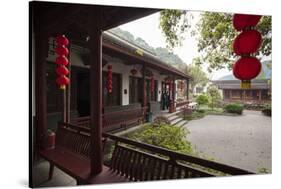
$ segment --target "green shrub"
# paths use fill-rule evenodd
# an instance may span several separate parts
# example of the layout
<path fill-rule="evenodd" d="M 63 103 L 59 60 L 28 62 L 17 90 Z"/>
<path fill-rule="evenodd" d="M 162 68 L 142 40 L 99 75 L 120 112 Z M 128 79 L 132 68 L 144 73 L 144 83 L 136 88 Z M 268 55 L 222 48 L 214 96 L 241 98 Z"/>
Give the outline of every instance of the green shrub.
<path fill-rule="evenodd" d="M 271 105 L 267 105 L 262 109 L 262 113 L 267 116 L 271 116 L 272 112 L 271 107 Z"/>
<path fill-rule="evenodd" d="M 196 102 L 200 105 L 205 105 L 209 103 L 209 99 L 207 95 L 202 94 L 198 96 L 197 95 Z"/>
<path fill-rule="evenodd" d="M 205 113 L 207 111 L 203 109 L 197 109 L 196 112 L 201 113 Z"/>
<path fill-rule="evenodd" d="M 233 113 L 241 115 L 243 113 L 243 109 L 244 109 L 243 105 L 239 104 L 228 104 L 224 106 L 224 110 L 229 113 Z"/>
<path fill-rule="evenodd" d="M 154 128 L 151 124 L 147 124 L 141 128 L 130 133 L 124 136 L 140 142 L 146 143 L 165 148 L 178 152 L 185 153 L 192 153 L 192 147 L 190 142 L 186 140 L 186 137 L 189 132 L 188 130 L 182 127 L 171 126 L 171 125 L 166 124 L 162 124 Z"/>

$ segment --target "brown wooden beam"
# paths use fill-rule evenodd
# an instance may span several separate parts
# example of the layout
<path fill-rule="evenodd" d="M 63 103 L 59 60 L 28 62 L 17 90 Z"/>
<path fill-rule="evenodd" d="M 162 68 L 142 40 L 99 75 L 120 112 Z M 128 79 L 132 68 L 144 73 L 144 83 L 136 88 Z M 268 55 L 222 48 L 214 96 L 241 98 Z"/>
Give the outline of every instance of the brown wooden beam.
<path fill-rule="evenodd" d="M 146 73 L 145 75 L 146 71 L 146 65 L 144 62 L 142 72 L 142 85 L 143 89 L 142 98 L 142 106 L 144 107 L 147 105 L 147 101 L 146 97 L 147 99 L 146 92 Z"/>
<path fill-rule="evenodd" d="M 187 102 L 189 99 L 189 80 L 187 78 L 186 83 L 186 92 Z"/>
<path fill-rule="evenodd" d="M 90 114 L 91 132 L 90 130 L 91 136 L 91 174 L 95 175 L 102 172 L 103 157 L 102 146 L 102 35 L 101 24 L 102 20 L 101 14 L 102 14 L 101 10 L 97 8 L 93 13 L 92 17 L 93 19 L 89 20 L 89 25 L 88 29 L 90 37 L 89 45 L 90 49 L 90 100 L 90 107 L 91 111 Z"/>
<path fill-rule="evenodd" d="M 45 136 L 47 132 L 47 101 L 46 90 L 47 92 L 46 85 L 46 61 L 48 50 L 48 38 L 47 34 L 39 30 L 38 30 L 36 31 L 35 32 L 35 48 L 34 46 L 35 52 L 35 102 L 36 122 L 35 127 L 36 137 L 36 141 L 37 149 L 42 149 L 44 146 L 44 142 Z"/>

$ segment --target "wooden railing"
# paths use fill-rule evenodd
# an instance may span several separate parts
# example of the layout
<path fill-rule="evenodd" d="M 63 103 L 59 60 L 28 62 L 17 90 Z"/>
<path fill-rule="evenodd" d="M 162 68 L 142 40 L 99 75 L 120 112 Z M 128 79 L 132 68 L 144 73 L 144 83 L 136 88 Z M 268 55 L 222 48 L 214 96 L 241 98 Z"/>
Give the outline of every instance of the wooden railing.
<path fill-rule="evenodd" d="M 107 133 L 103 133 L 103 137 L 108 138 L 116 142 L 114 151 L 112 155 L 111 164 L 111 169 L 117 173 L 127 177 L 131 180 L 137 181 L 148 180 L 177 179 L 195 177 L 208 177 L 226 175 L 240 175 L 253 174 L 251 172 L 238 168 L 211 161 L 188 155 L 176 152 L 148 144 L 142 143 L 113 135 Z"/>
<path fill-rule="evenodd" d="M 147 108 L 148 107 L 142 107 L 140 108 L 135 108 L 126 110 L 109 112 L 104 113 L 102 119 L 103 127 L 104 131 L 107 131 L 117 129 L 124 127 L 126 128 L 129 125 L 133 123 L 137 123 L 139 124 L 143 122 Z M 84 117 L 80 117 L 72 119 L 71 122 L 72 124 L 77 125 L 83 127 L 90 127 L 90 118 L 91 117 L 88 116 Z"/>
<path fill-rule="evenodd" d="M 191 101 L 184 101 L 180 102 L 176 102 L 176 106 L 177 108 L 180 107 L 188 105 L 190 102 Z"/>

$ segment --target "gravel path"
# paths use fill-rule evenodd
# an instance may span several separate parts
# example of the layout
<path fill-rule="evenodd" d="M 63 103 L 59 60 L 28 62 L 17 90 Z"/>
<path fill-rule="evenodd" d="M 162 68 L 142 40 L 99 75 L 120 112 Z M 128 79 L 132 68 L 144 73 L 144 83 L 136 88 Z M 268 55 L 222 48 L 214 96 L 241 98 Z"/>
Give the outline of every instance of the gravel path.
<path fill-rule="evenodd" d="M 256 111 L 244 111 L 243 116 L 225 116 L 209 115 L 201 119 L 188 122 L 185 126 L 190 132 L 188 139 L 193 145 L 196 151 L 200 154 L 212 158 L 216 161 L 251 171 L 258 172 L 260 168 L 265 168 L 271 173 L 271 154 L 272 150 L 271 148 L 272 128 L 271 117 L 267 117 Z"/>

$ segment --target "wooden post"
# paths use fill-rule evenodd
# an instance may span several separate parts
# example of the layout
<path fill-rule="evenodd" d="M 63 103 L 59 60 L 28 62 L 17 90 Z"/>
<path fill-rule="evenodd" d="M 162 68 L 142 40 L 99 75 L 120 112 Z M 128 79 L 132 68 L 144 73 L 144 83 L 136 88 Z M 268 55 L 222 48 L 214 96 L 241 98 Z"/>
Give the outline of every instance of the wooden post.
<path fill-rule="evenodd" d="M 147 103 L 146 100 L 147 102 L 146 95 L 146 75 L 145 77 L 146 69 L 146 65 L 144 62 L 142 72 L 142 85 L 143 89 L 142 98 L 142 106 L 145 107 L 146 107 Z"/>
<path fill-rule="evenodd" d="M 186 93 L 187 101 L 189 101 L 189 80 L 187 78 L 186 83 Z"/>
<path fill-rule="evenodd" d="M 173 89 L 172 94 L 172 112 L 176 112 L 175 111 L 176 106 L 175 108 L 175 102 L 176 88 L 175 80 L 175 76 L 173 76 L 172 80 L 173 78 L 173 85 L 172 83 L 173 88 L 171 89 Z"/>
<path fill-rule="evenodd" d="M 37 149 L 42 149 L 44 146 L 44 141 L 47 131 L 47 112 L 46 79 L 46 60 L 48 53 L 48 35 L 39 30 L 38 29 L 35 33 L 35 98 L 36 120 L 35 128 L 36 136 L 36 143 Z"/>
<path fill-rule="evenodd" d="M 88 27 L 90 36 L 89 46 L 90 50 L 90 110 L 91 108 L 90 115 L 90 120 L 91 126 L 90 124 L 91 142 L 91 174 L 95 175 L 102 172 L 103 159 L 102 144 L 102 37 L 101 24 L 102 14 L 101 9 L 97 7 L 93 13 L 89 18 L 95 18 L 95 20 L 91 20 Z"/>
<path fill-rule="evenodd" d="M 259 102 L 263 101 L 262 100 L 262 92 L 263 91 L 259 90 Z"/>
<path fill-rule="evenodd" d="M 69 73 L 68 77 L 70 81 L 68 85 L 66 87 L 66 120 L 64 120 L 68 123 L 70 123 L 70 118 L 71 102 L 71 57 L 70 59 L 71 53 L 71 43 L 68 48 L 69 50 L 69 55 L 68 57 L 69 63 L 68 67 Z"/>

